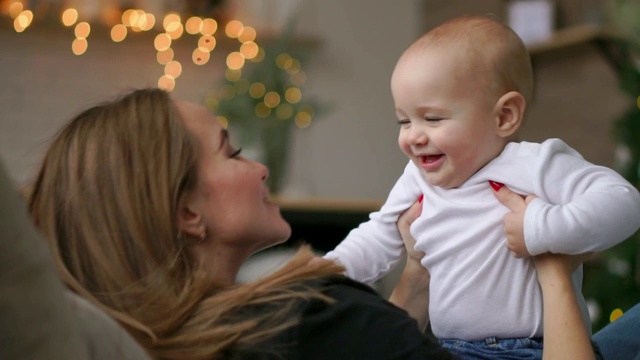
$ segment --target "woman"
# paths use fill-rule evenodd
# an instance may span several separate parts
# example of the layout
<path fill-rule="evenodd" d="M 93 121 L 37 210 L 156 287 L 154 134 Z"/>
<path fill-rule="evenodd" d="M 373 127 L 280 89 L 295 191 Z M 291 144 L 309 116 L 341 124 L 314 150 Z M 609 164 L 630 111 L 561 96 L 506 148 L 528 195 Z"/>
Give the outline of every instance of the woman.
<path fill-rule="evenodd" d="M 429 337 L 425 337 L 406 313 L 382 299 L 371 289 L 341 276 L 342 268 L 333 263 L 313 258 L 309 249 L 303 247 L 295 258 L 279 271 L 251 283 L 240 285 L 235 281 L 239 268 L 251 254 L 284 241 L 290 236 L 290 226 L 281 216 L 278 207 L 270 201 L 265 183 L 269 170 L 263 165 L 244 158 L 229 142 L 228 134 L 207 110 L 192 103 L 171 100 L 167 93 L 157 89 L 142 89 L 82 112 L 59 132 L 47 152 L 29 200 L 30 215 L 51 246 L 61 278 L 71 290 L 92 301 L 116 319 L 157 359 L 283 358 L 290 359 L 410 359 L 417 358 L 442 359 L 453 358 Z M 558 332 L 550 328 L 547 333 L 552 337 Z M 582 326 L 581 321 L 572 321 L 572 325 Z M 556 277 L 569 278 L 566 272 Z"/>

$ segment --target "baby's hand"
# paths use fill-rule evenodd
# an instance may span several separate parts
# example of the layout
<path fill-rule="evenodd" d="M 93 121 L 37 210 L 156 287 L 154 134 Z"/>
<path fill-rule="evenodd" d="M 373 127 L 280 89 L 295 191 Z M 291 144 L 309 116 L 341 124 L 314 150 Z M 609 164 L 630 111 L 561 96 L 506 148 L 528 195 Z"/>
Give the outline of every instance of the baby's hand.
<path fill-rule="evenodd" d="M 504 224 L 504 231 L 507 238 L 506 246 L 516 258 L 530 257 L 531 255 L 527 250 L 524 238 L 524 216 L 527 205 L 536 197 L 532 195 L 526 196 L 526 198 L 522 195 L 512 192 L 502 184 L 491 181 L 490 183 L 498 200 L 511 211 L 505 215 L 503 220 Z"/>

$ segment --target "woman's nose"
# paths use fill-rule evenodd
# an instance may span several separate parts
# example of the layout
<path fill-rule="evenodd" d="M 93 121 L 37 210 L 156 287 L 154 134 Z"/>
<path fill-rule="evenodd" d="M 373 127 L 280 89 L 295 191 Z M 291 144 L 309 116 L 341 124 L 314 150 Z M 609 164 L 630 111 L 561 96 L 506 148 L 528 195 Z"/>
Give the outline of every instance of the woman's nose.
<path fill-rule="evenodd" d="M 263 182 L 266 181 L 269 177 L 270 172 L 269 168 L 265 165 L 259 162 L 256 163 L 260 166 L 261 179 Z"/>

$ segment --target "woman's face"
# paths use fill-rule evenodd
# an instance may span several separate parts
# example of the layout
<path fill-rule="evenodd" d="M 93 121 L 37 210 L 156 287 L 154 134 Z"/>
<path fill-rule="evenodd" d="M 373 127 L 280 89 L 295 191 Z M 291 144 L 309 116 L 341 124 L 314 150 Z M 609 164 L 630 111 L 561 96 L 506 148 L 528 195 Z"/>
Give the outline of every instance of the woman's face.
<path fill-rule="evenodd" d="M 270 173 L 263 164 L 244 158 L 229 142 L 228 133 L 208 110 L 193 103 L 182 101 L 176 101 L 176 106 L 187 128 L 197 139 L 200 145 L 197 166 L 198 174 L 197 185 L 189 195 L 192 200 L 194 211 L 200 216 L 206 228 L 207 241 L 212 243 L 215 248 L 234 249 L 242 253 L 250 254 L 287 240 L 291 233 L 290 225 L 282 218 L 279 207 L 269 200 L 269 192 L 264 183 Z"/>

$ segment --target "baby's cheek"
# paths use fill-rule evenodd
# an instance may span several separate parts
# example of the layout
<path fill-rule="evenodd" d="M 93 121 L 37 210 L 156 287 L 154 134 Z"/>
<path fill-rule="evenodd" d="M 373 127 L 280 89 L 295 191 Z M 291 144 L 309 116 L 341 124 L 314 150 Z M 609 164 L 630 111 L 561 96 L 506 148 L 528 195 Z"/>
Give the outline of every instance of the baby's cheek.
<path fill-rule="evenodd" d="M 402 135 L 400 135 L 398 139 L 398 143 L 399 147 L 405 155 L 411 157 L 411 149 L 409 145 L 406 141 Z"/>

